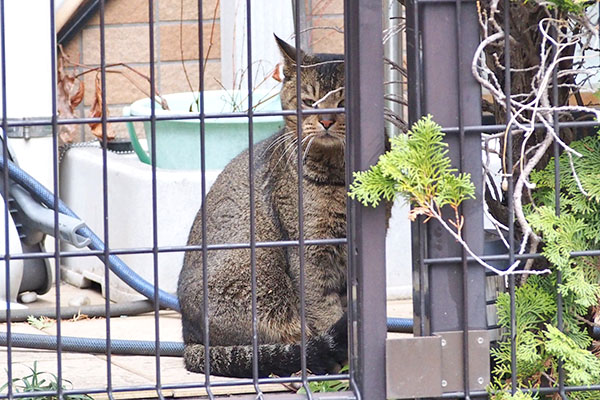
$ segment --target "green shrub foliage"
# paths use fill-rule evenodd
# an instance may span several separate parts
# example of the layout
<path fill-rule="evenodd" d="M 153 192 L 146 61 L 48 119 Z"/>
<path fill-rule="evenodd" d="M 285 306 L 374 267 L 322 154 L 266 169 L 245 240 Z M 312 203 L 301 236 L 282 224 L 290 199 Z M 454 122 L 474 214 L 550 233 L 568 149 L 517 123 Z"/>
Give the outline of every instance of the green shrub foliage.
<path fill-rule="evenodd" d="M 594 307 L 598 307 L 600 298 L 600 263 L 597 257 L 570 257 L 571 252 L 600 248 L 600 137 L 592 136 L 575 142 L 570 145 L 581 157 L 564 152 L 559 159 L 559 212 L 556 211 L 554 159 L 545 169 L 531 173 L 531 182 L 536 185 L 532 193 L 532 202 L 527 209 L 527 218 L 532 227 L 541 235 L 543 242 L 543 254 L 549 263 L 553 273 L 546 276 L 532 276 L 515 291 L 518 386 L 526 388 L 541 386 L 556 386 L 558 381 L 557 369 L 559 361 L 563 364 L 566 385 L 584 386 L 600 383 L 600 360 L 597 349 L 594 345 L 585 319 L 590 319 Z M 492 389 L 496 398 L 504 398 L 506 392 L 496 391 L 510 388 L 510 341 L 506 337 L 491 353 L 496 365 L 493 372 L 495 379 Z M 508 294 L 500 294 L 497 304 L 500 324 L 508 333 L 510 326 L 510 302 Z M 557 299 L 559 292 L 563 297 L 563 332 L 557 329 Z M 600 399 L 600 392 L 570 392 L 569 398 L 586 399 Z M 561 283 L 557 281 L 557 271 L 561 272 Z"/>
<path fill-rule="evenodd" d="M 455 209 L 461 202 L 474 196 L 474 187 L 470 180 L 470 174 L 457 174 L 457 170 L 451 167 L 447 145 L 443 140 L 444 134 L 429 114 L 417 122 L 407 134 L 400 134 L 390 139 L 391 150 L 380 156 L 378 163 L 366 171 L 353 173 L 354 179 L 350 186 L 350 197 L 359 201 L 364 205 L 377 206 L 381 199 L 392 201 L 399 195 L 409 202 L 417 212 L 427 215 L 427 209 L 433 208 L 438 209 L 448 204 Z"/>

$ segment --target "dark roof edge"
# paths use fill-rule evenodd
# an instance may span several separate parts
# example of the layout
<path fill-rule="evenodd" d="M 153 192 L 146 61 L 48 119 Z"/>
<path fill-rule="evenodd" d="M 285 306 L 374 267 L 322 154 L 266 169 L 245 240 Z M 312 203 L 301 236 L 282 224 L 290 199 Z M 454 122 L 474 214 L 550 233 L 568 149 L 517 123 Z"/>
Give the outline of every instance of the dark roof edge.
<path fill-rule="evenodd" d="M 74 35 L 81 30 L 87 21 L 97 10 L 101 0 L 87 0 L 80 6 L 59 31 L 57 35 L 57 44 L 66 44 L 72 37 Z"/>

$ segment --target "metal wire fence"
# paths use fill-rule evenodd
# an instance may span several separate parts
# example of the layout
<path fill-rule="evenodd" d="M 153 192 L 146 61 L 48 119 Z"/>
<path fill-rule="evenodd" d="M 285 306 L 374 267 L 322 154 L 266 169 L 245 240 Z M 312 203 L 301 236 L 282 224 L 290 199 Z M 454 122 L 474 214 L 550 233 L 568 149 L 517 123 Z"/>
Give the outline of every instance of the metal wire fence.
<path fill-rule="evenodd" d="M 32 259 L 53 259 L 57 267 L 67 258 L 98 257 L 104 261 L 104 311 L 107 316 L 115 306 L 110 300 L 111 262 L 121 255 L 146 254 L 152 256 L 153 278 L 147 295 L 154 304 L 154 342 L 147 344 L 154 357 L 154 383 L 150 385 L 120 385 L 115 383 L 112 359 L 123 343 L 112 338 L 113 325 L 110 318 L 105 319 L 105 338 L 101 347 L 106 357 L 106 374 L 104 386 L 87 388 L 65 388 L 64 354 L 72 349 L 71 339 L 63 335 L 61 319 L 61 269 L 55 268 L 56 335 L 46 347 L 54 349 L 56 356 L 56 389 L 37 392 L 35 396 L 54 396 L 61 398 L 78 395 L 100 395 L 115 399 L 120 393 L 151 391 L 154 397 L 163 398 L 165 390 L 203 388 L 209 398 L 215 398 L 215 389 L 245 385 L 254 387 L 254 395 L 263 398 L 286 397 L 282 395 L 262 393 L 261 386 L 268 383 L 298 383 L 306 389 L 308 394 L 296 397 L 319 398 L 320 394 L 312 393 L 308 383 L 326 380 L 349 380 L 349 391 L 341 393 L 337 398 L 384 398 L 385 283 L 383 259 L 384 227 L 382 210 L 365 210 L 354 204 L 348 203 L 348 237 L 317 240 L 304 235 L 302 178 L 298 181 L 299 239 L 279 242 L 260 242 L 256 240 L 255 228 L 253 121 L 259 117 L 296 115 L 299 121 L 305 116 L 317 113 L 347 113 L 346 156 L 347 180 L 351 171 L 367 168 L 383 150 L 383 119 L 372 116 L 382 115 L 382 69 L 383 47 L 372 44 L 381 42 L 381 6 L 351 1 L 345 1 L 345 28 L 346 108 L 305 110 L 298 101 L 298 109 L 275 112 L 253 111 L 253 78 L 251 68 L 247 72 L 248 111 L 213 114 L 205 112 L 203 95 L 199 98 L 199 113 L 169 116 L 157 115 L 155 102 L 151 102 L 151 116 L 107 117 L 105 1 L 98 1 L 100 40 L 101 118 L 59 118 L 57 106 L 57 74 L 54 4 L 52 0 L 42 5 L 50 9 L 50 35 L 52 39 L 51 65 L 52 75 L 52 117 L 33 120 L 16 121 L 7 119 L 7 105 L 10 101 L 6 93 L 7 71 L 2 67 L 2 123 L 4 144 L 8 139 L 7 132 L 14 127 L 46 126 L 51 128 L 53 141 L 53 185 L 46 194 L 34 196 L 54 212 L 54 237 L 60 237 L 61 214 L 70 212 L 59 200 L 59 153 L 58 132 L 61 125 L 100 123 L 104 132 L 114 123 L 147 121 L 150 125 L 149 140 L 155 142 L 157 123 L 171 119 L 182 120 L 187 118 L 200 121 L 199 136 L 202 163 L 199 174 L 206 176 L 204 160 L 205 121 L 214 118 L 246 118 L 248 122 L 250 211 L 251 221 L 249 243 L 227 244 L 209 244 L 205 241 L 195 246 L 159 246 L 156 146 L 151 149 L 152 197 L 152 245 L 147 247 L 125 248 L 110 237 L 108 151 L 106 133 L 101 140 L 102 164 L 102 196 L 93 207 L 101 208 L 103 216 L 103 244 L 84 251 L 70 251 L 62 249 L 59 240 L 46 252 L 12 254 L 8 251 L 1 257 L 5 267 L 6 293 L 10 293 L 11 261 Z M 296 247 L 302 255 L 306 246 L 324 246 L 329 245 L 347 246 L 349 255 L 348 265 L 349 369 L 347 373 L 327 376 L 310 376 L 306 363 L 307 340 L 304 290 L 300 290 L 300 312 L 303 329 L 301 344 L 302 362 L 299 376 L 259 378 L 257 357 L 253 358 L 253 378 L 214 382 L 209 374 L 193 383 L 163 383 L 161 357 L 170 352 L 161 339 L 161 321 L 159 317 L 162 304 L 158 268 L 160 254 L 176 252 L 201 252 L 205 263 L 207 252 L 238 248 L 249 249 L 252 256 L 252 294 L 253 346 L 256 355 L 258 345 L 256 299 L 256 249 L 270 247 Z M 11 317 L 12 309 L 7 296 L 6 326 L 7 384 L 0 398 L 31 397 L 31 393 L 20 393 L 15 386 L 12 355 L 21 345 L 22 336 L 12 331 Z M 12 167 L 8 146 L 3 146 L 4 221 L 10 219 L 9 188 L 18 183 L 27 188 Z M 148 31 L 151 99 L 156 97 L 155 46 L 155 1 L 148 1 Z M 252 66 L 252 1 L 246 0 L 247 63 Z M 5 2 L 0 0 L 0 55 L 2 66 L 6 61 Z M 295 3 L 295 31 L 300 32 L 303 1 Z M 204 67 L 200 64 L 198 92 L 204 92 Z M 202 27 L 198 31 L 198 54 L 204 54 Z M 9 226 L 5 222 L 5 248 L 9 250 Z M 197 1 L 198 20 L 202 22 L 202 1 Z M 208 191 L 202 178 L 202 203 Z M 302 162 L 298 162 L 297 175 L 303 177 Z M 207 331 L 204 344 L 208 352 L 210 344 Z M 294 45 L 299 49 L 301 42 L 297 33 Z M 206 213 L 202 212 L 202 225 L 206 227 Z M 299 78 L 296 86 L 299 94 L 301 82 Z M 298 74 L 301 63 L 297 60 Z"/>
<path fill-rule="evenodd" d="M 7 250 L 3 256 L 6 293 L 11 293 L 10 264 L 18 260 L 53 259 L 56 265 L 69 258 L 100 257 L 104 262 L 105 316 L 116 307 L 110 300 L 111 262 L 124 255 L 145 254 L 152 258 L 153 277 L 146 294 L 153 303 L 155 341 L 146 344 L 153 359 L 154 379 L 152 385 L 122 385 L 115 383 L 112 359 L 127 344 L 112 338 L 112 319 L 106 318 L 102 350 L 106 355 L 105 385 L 89 388 L 64 388 L 63 355 L 76 346 L 61 331 L 61 268 L 55 269 L 56 335 L 46 347 L 55 349 L 57 388 L 36 393 L 40 396 L 100 395 L 115 399 L 120 393 L 149 391 L 161 399 L 166 390 L 203 389 L 209 398 L 215 398 L 217 389 L 252 386 L 253 397 L 272 398 L 324 398 L 328 395 L 312 393 L 308 383 L 330 380 L 348 380 L 349 390 L 336 394 L 336 399 L 386 398 L 386 309 L 384 253 L 385 243 L 385 209 L 361 207 L 357 202 L 347 202 L 347 238 L 305 238 L 302 152 L 298 152 L 298 240 L 263 242 L 256 239 L 254 120 L 269 116 L 296 116 L 299 121 L 313 114 L 346 114 L 346 184 L 351 180 L 351 171 L 366 170 L 384 150 L 382 9 L 380 2 L 344 1 L 345 71 L 345 108 L 305 110 L 298 101 L 297 109 L 269 112 L 254 110 L 252 69 L 247 71 L 248 112 L 206 113 L 204 97 L 200 95 L 199 112 L 189 115 L 158 115 L 155 102 L 151 102 L 150 116 L 107 117 L 105 1 L 99 1 L 101 110 L 101 118 L 60 119 L 57 107 L 57 75 L 52 73 L 52 117 L 29 121 L 15 121 L 7 118 L 7 70 L 2 68 L 2 124 L 4 144 L 11 129 L 35 126 L 51 127 L 53 142 L 53 188 L 34 196 L 53 212 L 53 237 L 60 237 L 60 215 L 71 213 L 59 199 L 59 165 L 58 134 L 60 125 L 99 123 L 105 133 L 111 123 L 149 122 L 149 141 L 156 142 L 157 124 L 169 120 L 199 120 L 201 200 L 206 200 L 205 121 L 217 118 L 245 118 L 248 122 L 249 163 L 248 168 L 250 239 L 247 243 L 203 243 L 195 245 L 160 246 L 158 214 L 158 175 L 156 146 L 151 149 L 151 210 L 152 244 L 144 247 L 124 247 L 110 238 L 108 150 L 106 134 L 101 141 L 102 167 L 102 197 L 94 207 L 102 208 L 104 234 L 98 244 L 85 251 L 64 250 L 57 239 L 47 252 L 12 253 Z M 300 289 L 301 347 L 301 367 L 298 376 L 260 378 L 257 357 L 253 357 L 253 378 L 216 381 L 209 374 L 193 383 L 164 383 L 161 356 L 181 353 L 182 347 L 168 348 L 161 338 L 160 310 L 165 301 L 160 291 L 159 260 L 161 253 L 201 252 L 204 266 L 209 252 L 248 248 L 251 256 L 252 344 L 254 354 L 258 354 L 256 251 L 265 248 L 297 248 L 303 270 L 306 246 L 346 246 L 348 255 L 347 275 L 349 372 L 325 376 L 312 376 L 307 366 L 306 297 Z M 464 239 L 484 261 L 512 264 L 516 261 L 543 259 L 541 252 L 519 252 L 513 207 L 514 181 L 509 178 L 506 193 L 508 250 L 502 253 L 484 254 L 483 202 L 484 180 L 481 155 L 482 133 L 506 132 L 506 148 L 513 148 L 512 124 L 483 124 L 481 87 L 472 74 L 471 63 L 480 41 L 478 3 L 459 0 L 415 0 L 406 3 L 409 123 L 429 113 L 442 125 L 453 164 L 461 172 L 469 172 L 475 185 L 476 199 L 464 203 L 460 212 L 465 216 Z M 460 378 L 454 382 L 440 381 L 443 398 L 487 396 L 488 375 L 475 368 L 469 334 L 498 328 L 489 324 L 485 288 L 486 272 L 442 227 L 433 222 L 416 221 L 412 228 L 414 328 L 415 337 L 460 333 L 459 367 L 453 366 Z M 517 287 L 514 274 L 507 277 L 507 289 L 510 297 L 512 329 L 508 334 L 511 345 L 511 392 L 520 390 L 566 398 L 570 392 L 600 391 L 600 385 L 582 386 L 566 385 L 564 367 L 558 362 L 555 386 L 524 390 L 517 385 L 515 294 Z M 10 186 L 37 187 L 12 166 L 8 146 L 3 146 L 2 158 L 4 197 L 4 247 L 9 250 Z M 7 297 L 5 346 L 7 361 L 7 385 L 0 398 L 31 397 L 30 393 L 18 393 L 13 382 L 13 352 L 21 346 L 22 337 L 11 329 L 12 306 Z M 155 1 L 147 2 L 151 99 L 155 97 Z M 511 120 L 511 41 L 506 41 L 503 63 L 508 115 L 504 119 Z M 298 384 L 306 389 L 306 395 L 263 393 L 263 384 Z M 555 130 L 598 128 L 598 121 L 562 121 L 555 112 L 552 122 Z M 252 65 L 252 1 L 246 0 L 246 56 L 248 65 Z M 5 2 L 0 0 L 0 63 L 6 65 Z M 556 327 L 564 329 L 564 303 L 558 290 Z M 295 1 L 295 32 L 300 32 L 304 3 Z M 510 35 L 510 0 L 503 1 L 505 35 Z M 599 256 L 600 249 L 571 252 L 572 257 Z M 205 92 L 205 68 L 200 62 L 198 92 Z M 50 1 L 51 28 L 48 34 L 55 38 L 54 1 Z M 51 71 L 57 71 L 56 43 L 52 40 Z M 198 54 L 204 54 L 202 28 L 198 30 Z M 558 197 L 560 182 L 556 181 L 556 214 L 560 212 Z M 209 334 L 205 329 L 203 346 L 210 351 Z M 202 21 L 202 1 L 197 1 L 198 21 Z M 555 141 L 553 154 L 557 160 L 561 149 Z M 302 46 L 301 35 L 295 34 L 296 49 Z M 558 69 L 553 70 L 554 87 L 558 87 Z M 301 82 L 298 78 L 295 95 L 300 98 Z M 559 104 L 557 89 L 552 94 L 553 104 Z M 202 227 L 206 227 L 207 214 L 201 211 Z M 513 165 L 511 151 L 507 152 L 507 165 Z M 301 76 L 301 63 L 296 59 L 296 73 Z M 559 177 L 560 165 L 555 162 L 555 176 Z M 547 128 L 542 122 L 532 127 Z M 301 273 L 300 288 L 305 284 Z"/>

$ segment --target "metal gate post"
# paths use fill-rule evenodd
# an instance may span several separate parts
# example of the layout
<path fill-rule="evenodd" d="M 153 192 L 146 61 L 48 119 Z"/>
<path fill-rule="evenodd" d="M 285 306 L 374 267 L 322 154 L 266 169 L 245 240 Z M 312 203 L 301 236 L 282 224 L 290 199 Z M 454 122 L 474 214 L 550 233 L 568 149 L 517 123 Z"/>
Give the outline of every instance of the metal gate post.
<path fill-rule="evenodd" d="M 475 2 L 463 2 L 460 21 L 456 20 L 455 4 L 451 3 L 427 4 L 422 5 L 423 63 L 423 97 L 424 111 L 433 115 L 435 120 L 443 126 L 476 125 L 481 125 L 481 88 L 472 75 L 470 67 L 475 50 L 479 42 L 479 28 Z M 477 254 L 482 254 L 483 246 L 482 164 L 480 135 L 475 133 L 465 134 L 461 147 L 459 134 L 447 134 L 446 139 L 450 148 L 450 156 L 455 167 L 461 164 L 465 172 L 469 172 L 476 187 L 476 200 L 465 201 L 462 210 L 466 220 L 464 232 L 468 244 Z M 429 277 L 431 308 L 431 332 L 462 330 L 464 315 L 461 299 L 463 277 L 460 265 L 441 265 L 431 264 Z M 486 329 L 485 307 L 485 270 L 475 263 L 470 263 L 468 275 L 469 288 L 468 313 L 469 329 Z M 434 258 L 461 255 L 461 246 L 438 225 L 431 224 L 428 234 L 429 257 Z M 460 24 L 462 29 L 462 40 L 459 44 L 456 38 L 456 24 Z M 462 93 L 460 100 L 456 93 Z"/>
<path fill-rule="evenodd" d="M 408 35 L 411 39 L 411 58 L 416 57 L 412 70 L 418 69 L 422 81 L 417 83 L 414 79 L 409 80 L 411 100 L 410 118 L 412 123 L 422 115 L 430 113 L 435 121 L 444 127 L 455 127 L 481 124 L 481 89 L 471 74 L 471 63 L 474 52 L 479 42 L 479 30 L 475 2 L 462 2 L 460 22 L 456 20 L 456 4 L 452 2 L 411 2 L 407 15 L 418 6 L 417 21 L 413 17 L 409 22 Z M 430 331 L 423 334 L 438 332 L 462 330 L 464 317 L 462 302 L 462 264 L 434 263 L 429 264 L 428 274 L 430 314 Z M 469 172 L 476 187 L 477 199 L 464 202 L 462 210 L 466 220 L 463 232 L 467 242 L 474 252 L 482 255 L 483 241 L 482 175 L 481 157 L 475 156 L 481 153 L 481 139 L 478 133 L 465 133 L 461 143 L 461 135 L 454 130 L 446 135 L 453 166 L 462 166 L 464 172 Z M 485 270 L 475 263 L 469 263 L 468 276 L 468 329 L 485 329 Z M 430 223 L 428 227 L 426 259 L 460 256 L 462 252 L 459 244 L 437 224 Z M 463 31 L 459 47 L 457 38 L 457 22 Z M 420 40 L 413 32 L 416 23 L 419 27 Z M 460 102 L 457 93 L 461 93 Z"/>
<path fill-rule="evenodd" d="M 352 326 L 351 340 L 358 344 L 357 352 L 351 355 L 351 361 L 362 398 L 386 399 L 385 370 L 386 307 L 385 272 L 385 206 L 374 209 L 365 207 L 354 201 L 349 201 L 348 249 L 350 266 L 349 281 L 349 293 L 355 301 L 348 301 L 355 308 L 353 313 L 357 320 Z M 363 170 L 376 163 L 380 155 L 384 150 L 383 103 L 382 1 L 366 1 L 344 0 L 345 30 L 346 76 L 347 167 L 349 180 L 352 171 Z"/>
<path fill-rule="evenodd" d="M 465 133 L 464 126 L 481 125 L 481 90 L 471 73 L 471 64 L 474 52 L 479 43 L 479 29 L 476 5 L 472 0 L 427 1 L 411 0 L 407 8 L 407 21 L 410 122 L 416 122 L 422 115 L 431 114 L 436 122 L 449 131 L 445 136 L 453 166 L 471 174 L 472 180 L 476 187 L 476 199 L 463 203 L 462 212 L 465 217 L 464 238 L 475 253 L 482 254 L 484 233 L 483 226 L 481 139 L 479 133 Z M 415 312 L 415 334 L 426 336 L 448 332 L 486 330 L 485 269 L 473 262 L 464 265 L 460 262 L 451 263 L 436 259 L 462 256 L 462 247 L 437 223 L 431 222 L 425 227 L 426 233 L 418 233 L 423 227 L 413 226 L 413 238 L 421 238 L 421 252 L 413 251 L 415 284 L 414 308 Z M 468 338 L 464 335 L 464 341 L 456 350 L 464 360 L 462 373 L 469 374 L 469 361 L 474 361 L 469 355 Z M 470 390 L 474 385 L 465 382 L 459 388 Z"/>

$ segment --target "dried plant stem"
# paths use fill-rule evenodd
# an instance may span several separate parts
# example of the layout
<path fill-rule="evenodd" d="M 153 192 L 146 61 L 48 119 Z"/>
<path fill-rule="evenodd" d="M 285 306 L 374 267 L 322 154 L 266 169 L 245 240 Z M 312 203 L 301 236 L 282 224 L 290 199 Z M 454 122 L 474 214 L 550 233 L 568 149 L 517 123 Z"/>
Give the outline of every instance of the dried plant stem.
<path fill-rule="evenodd" d="M 580 104 L 575 106 L 550 103 L 554 74 L 560 68 L 558 84 L 577 92 L 583 83 L 575 78 L 582 72 L 583 60 L 590 57 L 576 54 L 570 50 L 578 45 L 584 50 L 593 50 L 589 45 L 591 36 L 597 35 L 597 27 L 592 26 L 587 16 L 569 16 L 586 28 L 577 30 L 566 29 L 565 20 L 552 18 L 549 13 L 539 13 L 543 16 L 536 24 L 541 35 L 539 45 L 539 63 L 510 70 L 515 73 L 531 72 L 532 76 L 530 92 L 511 95 L 509 104 L 510 110 L 506 109 L 506 92 L 496 76 L 506 68 L 501 64 L 497 49 L 503 49 L 505 40 L 514 41 L 512 37 L 506 37 L 499 19 L 501 14 L 498 8 L 499 0 L 490 0 L 486 10 L 478 2 L 479 20 L 483 38 L 475 53 L 471 67 L 474 78 L 493 96 L 496 105 L 505 109 L 511 116 L 503 133 L 486 136 L 486 144 L 490 140 L 503 139 L 501 159 L 505 178 L 511 178 L 518 170 L 518 177 L 515 182 L 513 198 L 514 215 L 523 233 L 520 252 L 524 253 L 527 243 L 530 251 L 535 252 L 541 240 L 528 223 L 523 210 L 523 194 L 533 189 L 528 179 L 531 173 L 547 156 L 551 145 L 556 141 L 568 155 L 575 180 L 580 190 L 585 194 L 572 162 L 572 155 L 580 157 L 559 135 L 552 123 L 555 115 L 571 114 L 576 112 L 595 115 L 596 119 L 600 119 L 600 111 Z M 508 133 L 523 137 L 520 146 L 520 153 L 513 165 L 507 165 L 505 152 L 514 150 L 507 147 Z M 545 132 L 541 138 L 535 136 L 541 123 Z M 530 269 L 533 263 L 531 259 L 525 264 L 525 269 Z M 598 72 L 586 71 L 586 78 Z M 574 68 L 563 68 L 571 64 Z M 502 187 L 506 191 L 506 180 Z M 492 63 L 497 72 L 490 68 Z"/>
<path fill-rule="evenodd" d="M 141 86 L 134 80 L 123 71 L 111 69 L 108 68 L 122 67 L 130 71 L 139 76 L 150 83 L 151 82 L 150 78 L 146 75 L 138 71 L 134 68 L 126 64 L 122 63 L 115 63 L 106 65 L 106 72 L 120 74 L 130 81 L 135 87 L 148 97 L 150 97 L 150 92 L 145 88 Z M 90 67 L 82 64 L 72 63 L 70 64 L 88 69 L 74 76 L 78 78 L 88 73 L 100 71 L 101 67 Z M 155 92 L 156 96 L 160 101 L 161 107 L 165 110 L 170 110 L 167 101 L 160 94 L 157 88 L 155 88 Z"/>
<path fill-rule="evenodd" d="M 179 43 L 180 57 L 182 66 L 187 83 L 191 93 L 194 93 L 195 91 L 193 87 L 186 67 L 183 46 L 183 15 L 184 1 L 182 0 L 180 2 L 180 10 L 179 33 Z M 199 28 L 197 29 L 202 29 L 201 23 L 203 22 L 199 21 Z M 196 101 L 196 99 L 193 100 Z"/>
<path fill-rule="evenodd" d="M 213 12 L 211 27 L 211 31 L 209 40 L 209 44 L 207 49 L 206 54 L 204 61 L 204 70 L 206 70 L 206 68 L 210 53 L 214 44 L 214 37 L 217 15 L 217 13 L 219 9 L 220 5 L 220 0 L 217 0 Z"/>
<path fill-rule="evenodd" d="M 427 209 L 430 217 L 438 221 L 447 232 L 451 234 L 454 238 L 465 250 L 472 258 L 485 268 L 500 276 L 517 275 L 521 274 L 536 275 L 547 274 L 551 272 L 549 269 L 539 270 L 516 270 L 520 263 L 520 261 L 515 261 L 507 270 L 501 270 L 487 263 L 474 253 L 462 237 L 459 230 L 456 231 L 450 227 L 433 205 L 428 205 Z M 460 226 L 460 221 L 452 221 L 452 225 L 456 224 Z"/>

